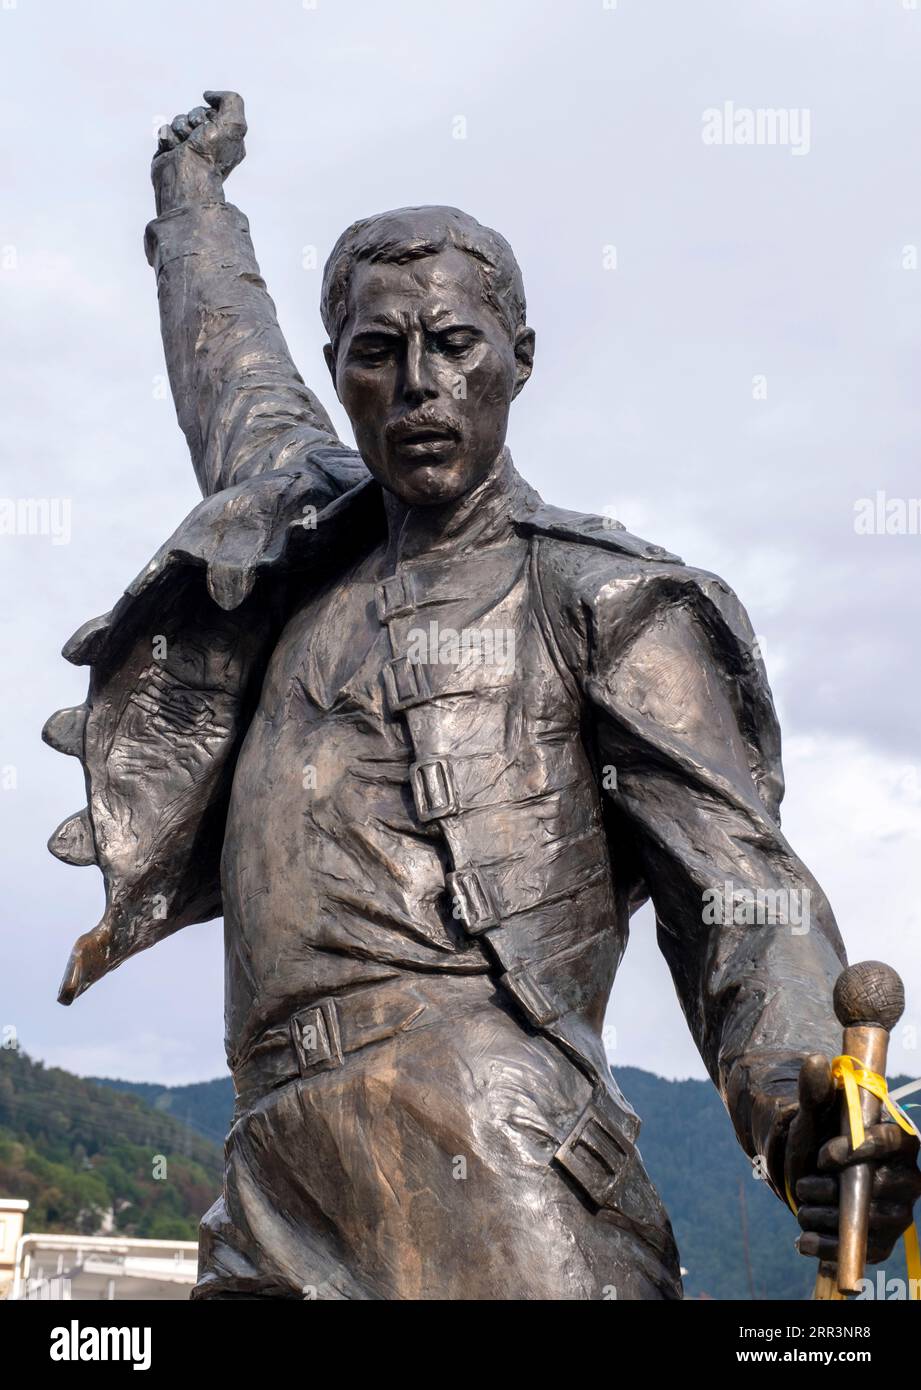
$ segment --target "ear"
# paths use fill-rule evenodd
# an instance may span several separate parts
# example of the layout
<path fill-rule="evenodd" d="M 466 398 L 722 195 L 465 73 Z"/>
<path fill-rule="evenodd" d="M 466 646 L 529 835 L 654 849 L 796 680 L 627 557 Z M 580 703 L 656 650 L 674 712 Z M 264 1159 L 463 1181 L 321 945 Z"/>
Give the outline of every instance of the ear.
<path fill-rule="evenodd" d="M 336 384 L 336 357 L 332 345 L 328 343 L 323 348 L 324 357 L 332 380 L 333 386 L 338 398 L 338 390 Z"/>
<path fill-rule="evenodd" d="M 527 327 L 519 331 L 515 339 L 516 380 L 513 395 L 513 399 L 517 396 L 527 382 L 531 374 L 533 363 L 535 343 L 535 331 Z"/>

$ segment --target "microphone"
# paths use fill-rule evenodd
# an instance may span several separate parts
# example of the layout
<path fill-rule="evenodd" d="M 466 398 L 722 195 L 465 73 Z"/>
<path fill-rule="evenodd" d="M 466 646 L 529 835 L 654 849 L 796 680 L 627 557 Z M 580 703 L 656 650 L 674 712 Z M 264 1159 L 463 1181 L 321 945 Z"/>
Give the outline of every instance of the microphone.
<path fill-rule="evenodd" d="M 902 980 L 894 969 L 882 962 L 866 961 L 850 966 L 842 972 L 835 985 L 833 999 L 835 1013 L 843 1028 L 843 1054 L 852 1057 L 867 1070 L 884 1077 L 890 1032 L 904 1012 L 905 996 Z M 839 1229 L 836 1286 L 841 1294 L 856 1294 L 864 1274 L 874 1165 L 864 1162 L 846 1167 L 839 1175 Z M 882 1109 L 882 1101 L 861 1086 L 857 1091 L 865 1129 L 877 1123 Z M 846 1096 L 842 1096 L 841 1134 L 851 1134 Z"/>

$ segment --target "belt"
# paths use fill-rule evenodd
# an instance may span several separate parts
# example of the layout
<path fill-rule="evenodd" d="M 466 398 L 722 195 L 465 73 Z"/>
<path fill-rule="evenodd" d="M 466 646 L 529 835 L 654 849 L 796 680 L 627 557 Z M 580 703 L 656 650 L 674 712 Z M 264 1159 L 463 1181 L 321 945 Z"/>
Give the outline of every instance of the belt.
<path fill-rule="evenodd" d="M 448 1005 L 454 1017 L 459 1008 L 481 1006 L 496 995 L 495 984 L 486 973 L 457 976 L 441 975 L 402 977 L 361 987 L 340 995 L 324 997 L 296 1011 L 286 1023 L 266 1029 L 244 1053 L 233 1069 L 237 1117 L 269 1091 L 295 1080 L 340 1067 L 346 1056 L 374 1043 L 443 1020 Z"/>
<path fill-rule="evenodd" d="M 264 1095 L 290 1082 L 341 1067 L 348 1056 L 376 1042 L 457 1016 L 459 1010 L 481 1007 L 497 996 L 495 983 L 486 973 L 460 976 L 438 975 L 403 976 L 318 1000 L 296 1011 L 285 1024 L 271 1027 L 258 1037 L 234 1068 L 237 1120 Z M 574 1123 L 565 1121 L 556 1135 L 555 1165 L 564 1171 L 593 1206 L 629 1218 L 652 1230 L 662 1222 L 641 1191 L 632 1194 L 630 1180 L 638 1162 L 630 1119 L 604 1085 L 595 1085 Z M 666 1228 L 651 1231 L 654 1243 L 666 1238 Z"/>

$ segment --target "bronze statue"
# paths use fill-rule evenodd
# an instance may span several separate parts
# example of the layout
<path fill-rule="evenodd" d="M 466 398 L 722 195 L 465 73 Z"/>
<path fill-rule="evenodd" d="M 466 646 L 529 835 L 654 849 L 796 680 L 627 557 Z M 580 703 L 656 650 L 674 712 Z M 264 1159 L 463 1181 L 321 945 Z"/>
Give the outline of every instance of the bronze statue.
<path fill-rule="evenodd" d="M 321 289 L 327 363 L 359 448 L 346 447 L 292 363 L 254 257 L 245 217 L 223 199 L 223 180 L 244 156 L 244 105 L 234 93 L 205 93 L 207 103 L 163 128 L 152 170 L 159 214 L 146 230 L 172 390 L 204 498 L 111 610 L 76 633 L 64 654 L 92 668 L 87 705 L 51 717 L 47 741 L 84 761 L 90 804 L 51 838 L 59 858 L 102 867 L 108 896 L 103 921 L 77 942 L 60 991 L 65 1004 L 122 961 L 180 928 L 224 914 L 226 946 L 226 1048 L 238 1098 L 222 1197 L 203 1219 L 198 1296 L 359 1299 L 676 1299 L 682 1291 L 672 1230 L 636 1148 L 640 1121 L 613 1080 L 599 1034 L 633 910 L 653 898 L 660 942 L 692 1033 L 744 1147 L 777 1193 L 797 1191 L 803 1251 L 833 1259 L 837 1218 L 838 1108 L 828 1062 L 839 1044 L 831 991 L 846 958 L 827 900 L 779 831 L 780 740 L 769 688 L 747 616 L 727 585 L 607 520 L 547 506 L 516 472 L 504 443 L 510 405 L 530 376 L 534 347 L 519 268 L 505 239 L 452 207 L 403 208 L 352 225 L 331 251 Z M 869 1258 L 883 1258 L 907 1223 L 920 1186 L 916 1138 L 880 1124 L 868 1130 L 874 1182 Z"/>

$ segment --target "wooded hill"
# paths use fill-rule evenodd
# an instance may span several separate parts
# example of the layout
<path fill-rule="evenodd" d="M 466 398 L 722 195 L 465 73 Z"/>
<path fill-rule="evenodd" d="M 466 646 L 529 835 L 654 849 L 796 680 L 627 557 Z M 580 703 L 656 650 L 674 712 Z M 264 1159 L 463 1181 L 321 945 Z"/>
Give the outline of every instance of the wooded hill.
<path fill-rule="evenodd" d="M 0 1049 L 0 1195 L 29 1199 L 26 1231 L 94 1234 L 109 1230 L 146 1238 L 197 1239 L 197 1222 L 221 1191 L 222 1149 L 181 1122 L 124 1091 L 103 1087 L 56 1068 L 48 1068 L 17 1051 Z"/>

